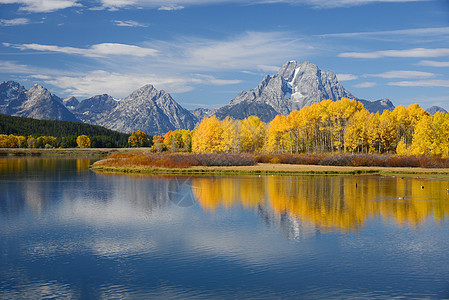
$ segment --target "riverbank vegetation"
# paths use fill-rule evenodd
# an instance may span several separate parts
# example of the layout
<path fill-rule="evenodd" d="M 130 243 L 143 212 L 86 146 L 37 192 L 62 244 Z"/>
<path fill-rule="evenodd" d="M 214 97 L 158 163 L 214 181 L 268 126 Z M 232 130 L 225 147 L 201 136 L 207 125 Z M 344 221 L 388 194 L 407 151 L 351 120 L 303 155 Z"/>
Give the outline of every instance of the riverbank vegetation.
<path fill-rule="evenodd" d="M 202 166 L 253 166 L 257 164 L 264 164 L 277 165 L 281 164 L 290 165 L 327 166 L 361 167 L 406 168 L 449 168 L 449 158 L 444 158 L 425 156 L 408 156 L 368 154 L 345 154 L 337 155 L 327 154 L 323 155 L 291 154 L 265 154 L 261 155 L 228 153 L 211 153 L 205 154 L 183 153 L 157 153 L 137 151 L 135 152 L 129 152 L 115 153 L 107 158 L 97 162 L 93 165 L 94 169 L 100 169 L 119 170 L 130 172 L 133 170 L 150 170 L 159 168 L 168 169 L 178 169 Z M 282 171 L 282 168 L 277 167 L 278 171 Z"/>
<path fill-rule="evenodd" d="M 338 101 L 326 100 L 292 112 L 288 116 L 278 115 L 270 123 L 264 123 L 257 117 L 251 116 L 243 120 L 235 120 L 227 118 L 223 120 L 219 120 L 214 116 L 202 120 L 192 133 L 192 151 L 198 153 L 233 152 L 268 153 L 304 153 L 309 154 L 340 153 L 391 154 L 420 156 L 425 155 L 449 157 L 449 115 L 441 112 L 431 115 L 425 111 L 417 104 L 413 104 L 406 108 L 400 105 L 391 112 L 386 110 L 382 113 L 371 113 L 355 100 L 344 98 Z"/>
<path fill-rule="evenodd" d="M 98 169 L 106 167 L 111 168 L 186 168 L 196 166 L 249 166 L 257 164 L 255 157 L 249 154 L 238 154 L 234 153 L 224 154 L 180 154 L 141 152 L 127 152 L 125 153 L 116 153 L 103 160 L 96 162 L 94 166 Z"/>

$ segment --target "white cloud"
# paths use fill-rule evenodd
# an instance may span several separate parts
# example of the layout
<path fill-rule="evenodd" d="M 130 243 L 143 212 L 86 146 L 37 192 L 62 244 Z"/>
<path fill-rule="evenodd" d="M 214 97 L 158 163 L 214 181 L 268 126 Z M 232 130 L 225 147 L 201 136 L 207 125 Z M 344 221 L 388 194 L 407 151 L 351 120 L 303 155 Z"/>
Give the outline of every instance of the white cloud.
<path fill-rule="evenodd" d="M 46 75 L 42 75 L 38 74 L 40 75 L 32 75 L 28 77 L 38 79 L 45 80 L 51 79 L 51 77 Z"/>
<path fill-rule="evenodd" d="M 427 78 L 435 76 L 435 74 L 427 72 L 415 71 L 390 71 L 379 74 L 368 74 L 364 76 L 371 77 L 375 77 L 391 79 L 396 78 L 410 79 Z"/>
<path fill-rule="evenodd" d="M 218 79 L 212 76 L 202 75 L 196 75 L 173 77 L 164 76 L 153 74 L 122 74 L 113 72 L 109 72 L 101 70 L 97 70 L 81 76 L 59 76 L 45 82 L 63 89 L 65 93 L 76 96 L 90 96 L 98 94 L 105 93 L 118 97 L 124 97 L 128 95 L 134 90 L 148 84 L 152 84 L 158 89 L 163 89 L 171 93 L 180 93 L 193 90 L 193 86 L 198 84 L 215 85 L 226 85 L 239 83 L 239 80 L 228 80 Z"/>
<path fill-rule="evenodd" d="M 266 4 L 281 3 L 285 3 L 293 5 L 304 5 L 311 6 L 315 8 L 327 9 L 332 8 L 357 6 L 375 3 L 413 2 L 424 1 L 427 0 L 177 0 L 175 7 L 182 7 L 194 5 L 214 5 L 224 3 L 232 3 L 244 5 Z M 111 8 L 140 7 L 156 8 L 165 7 L 169 7 L 173 5 L 167 5 L 167 0 L 102 0 L 101 2 L 105 8 Z"/>
<path fill-rule="evenodd" d="M 41 76 L 49 75 L 50 76 L 63 76 L 72 75 L 70 76 L 81 75 L 78 73 L 68 71 L 51 69 L 35 67 L 17 63 L 12 61 L 0 61 L 0 73 L 9 74 L 16 74 L 29 75 L 30 77 Z"/>
<path fill-rule="evenodd" d="M 449 80 L 419 80 L 415 81 L 408 81 L 392 82 L 388 83 L 388 85 L 392 86 L 396 86 L 417 87 L 449 87 Z"/>
<path fill-rule="evenodd" d="M 181 10 L 185 8 L 183 6 L 175 5 L 166 5 L 159 7 L 158 10 L 163 11 L 168 11 Z"/>
<path fill-rule="evenodd" d="M 128 20 L 124 21 L 118 20 L 114 20 L 115 25 L 125 27 L 148 27 L 148 25 L 141 23 L 140 23 L 136 21 Z"/>
<path fill-rule="evenodd" d="M 27 18 L 17 18 L 13 19 L 0 19 L 0 26 L 13 26 L 26 25 L 30 23 L 30 20 Z"/>
<path fill-rule="evenodd" d="M 218 79 L 213 76 L 208 75 L 196 74 L 196 78 L 191 80 L 193 81 L 191 82 L 197 83 L 201 83 L 214 85 L 219 86 L 237 84 L 243 82 L 240 80 L 232 80 Z"/>
<path fill-rule="evenodd" d="M 78 7 L 83 6 L 76 0 L 0 0 L 0 4 L 19 4 L 20 6 L 19 10 L 24 11 L 36 13 L 47 12 L 51 12 L 72 7 Z"/>
<path fill-rule="evenodd" d="M 156 46 L 162 53 L 170 53 L 166 63 L 175 63 L 179 66 L 196 69 L 219 70 L 263 69 L 278 70 L 278 67 L 272 67 L 292 58 L 305 56 L 313 51 L 314 47 L 299 39 L 292 39 L 291 34 L 284 32 L 247 32 L 226 40 L 212 40 L 189 38 L 169 43 L 160 44 L 159 48 Z"/>
<path fill-rule="evenodd" d="M 354 86 L 354 87 L 361 88 L 370 88 L 376 86 L 376 83 L 374 82 L 365 82 L 355 85 Z"/>
<path fill-rule="evenodd" d="M 155 56 L 158 51 L 150 48 L 144 48 L 132 45 L 121 44 L 115 43 L 105 43 L 93 45 L 91 47 L 87 48 L 63 47 L 51 45 L 31 44 L 23 44 L 15 45 L 7 43 L 3 43 L 4 46 L 16 48 L 22 50 L 30 50 L 52 52 L 80 55 L 88 57 L 103 57 L 109 55 L 124 55 L 141 57 L 150 56 Z"/>
<path fill-rule="evenodd" d="M 352 58 L 361 58 L 374 59 L 386 57 L 414 58 L 429 57 L 440 57 L 449 56 L 449 48 L 425 49 L 427 48 L 413 48 L 415 49 L 399 50 L 389 50 L 370 52 L 352 52 L 340 53 L 337 57 Z"/>
<path fill-rule="evenodd" d="M 423 60 L 416 64 L 422 66 L 439 67 L 449 67 L 449 61 L 435 61 Z"/>
<path fill-rule="evenodd" d="M 343 81 L 349 81 L 353 80 L 358 79 L 358 76 L 351 74 L 336 74 L 338 81 L 342 82 Z"/>
<path fill-rule="evenodd" d="M 434 27 L 430 28 L 420 28 L 397 30 L 382 31 L 362 32 L 336 33 L 332 34 L 323 34 L 318 36 L 323 37 L 339 37 L 343 38 L 358 37 L 369 37 L 378 36 L 383 37 L 387 35 L 394 36 L 400 35 L 413 36 L 432 36 L 445 35 L 449 35 L 449 27 Z"/>

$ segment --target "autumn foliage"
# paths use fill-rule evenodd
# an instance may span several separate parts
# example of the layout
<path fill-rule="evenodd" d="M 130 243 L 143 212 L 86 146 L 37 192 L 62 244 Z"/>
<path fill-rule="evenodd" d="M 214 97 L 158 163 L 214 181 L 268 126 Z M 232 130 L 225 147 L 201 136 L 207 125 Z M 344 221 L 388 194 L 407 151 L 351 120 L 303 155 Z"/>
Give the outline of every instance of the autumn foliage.
<path fill-rule="evenodd" d="M 90 148 L 91 146 L 91 141 L 89 137 L 85 135 L 81 135 L 77 137 L 76 141 L 79 148 Z"/>
<path fill-rule="evenodd" d="M 253 155 L 243 154 L 235 154 L 231 153 L 227 154 L 216 154 L 212 153 L 206 154 L 195 154 L 187 153 L 183 154 L 179 153 L 162 153 L 140 152 L 127 152 L 125 153 L 117 153 L 110 156 L 106 159 L 97 162 L 94 164 L 98 167 L 102 166 L 120 168 L 120 167 L 133 168 L 144 168 L 148 167 L 167 168 L 183 168 L 195 166 L 247 166 L 256 164 L 256 160 Z"/>
<path fill-rule="evenodd" d="M 434 156 L 449 157 L 449 115 L 441 112 L 431 116 L 417 104 L 413 104 L 408 107 L 398 106 L 391 112 L 387 110 L 381 113 L 371 113 L 360 103 L 353 99 L 342 98 L 338 101 L 326 100 L 292 112 L 287 116 L 279 115 L 267 124 L 263 122 L 257 117 L 251 116 L 243 120 L 235 120 L 228 118 L 219 121 L 215 116 L 203 119 L 193 132 L 192 139 L 192 151 L 198 153 L 219 153 L 239 152 L 284 154 L 315 154 L 338 153 L 363 154 L 382 154 L 386 153 L 410 156 Z"/>

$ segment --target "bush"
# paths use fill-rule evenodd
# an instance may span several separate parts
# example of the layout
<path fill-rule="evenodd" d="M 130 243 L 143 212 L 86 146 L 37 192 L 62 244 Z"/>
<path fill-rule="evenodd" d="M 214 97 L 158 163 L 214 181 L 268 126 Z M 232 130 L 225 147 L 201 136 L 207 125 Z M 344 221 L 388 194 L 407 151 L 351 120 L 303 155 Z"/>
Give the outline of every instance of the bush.
<path fill-rule="evenodd" d="M 155 153 L 130 152 L 126 153 L 117 153 L 110 156 L 106 159 L 96 163 L 97 166 L 120 167 L 149 167 L 172 168 L 184 168 L 194 166 L 242 166 L 255 165 L 256 161 L 253 156 L 246 154 L 181 154 Z"/>

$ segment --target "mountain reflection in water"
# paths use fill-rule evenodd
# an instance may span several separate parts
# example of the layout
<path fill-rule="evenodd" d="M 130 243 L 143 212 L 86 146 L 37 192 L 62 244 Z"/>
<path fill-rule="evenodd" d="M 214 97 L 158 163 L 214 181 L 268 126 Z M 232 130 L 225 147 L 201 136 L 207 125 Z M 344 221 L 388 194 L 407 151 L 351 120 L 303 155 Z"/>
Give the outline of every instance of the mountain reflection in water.
<path fill-rule="evenodd" d="M 434 220 L 438 223 L 448 217 L 449 211 L 448 181 L 440 180 L 429 180 L 413 176 L 404 177 L 371 175 L 367 176 L 199 176 L 126 176 L 96 174 L 95 176 L 85 176 L 83 180 L 63 182 L 68 170 L 87 173 L 91 160 L 87 159 L 68 160 L 54 159 L 20 159 L 0 160 L 0 173 L 2 178 L 19 177 L 23 174 L 24 178 L 15 182 L 13 187 L 4 192 L 0 213 L 10 213 L 19 212 L 27 207 L 35 214 L 39 214 L 55 196 L 49 194 L 56 188 L 60 193 L 59 197 L 66 202 L 74 201 L 88 191 L 90 201 L 110 202 L 114 199 L 125 199 L 128 204 L 148 214 L 157 209 L 163 209 L 171 205 L 186 207 L 197 204 L 206 212 L 213 212 L 218 209 L 230 210 L 234 207 L 255 211 L 264 222 L 278 225 L 290 237 L 298 236 L 298 231 L 316 231 L 349 233 L 360 228 L 371 218 L 381 217 L 385 220 L 393 220 L 399 226 L 415 227 L 427 220 Z M 29 172 L 29 170 L 39 170 L 45 173 L 45 181 L 39 172 Z"/>

